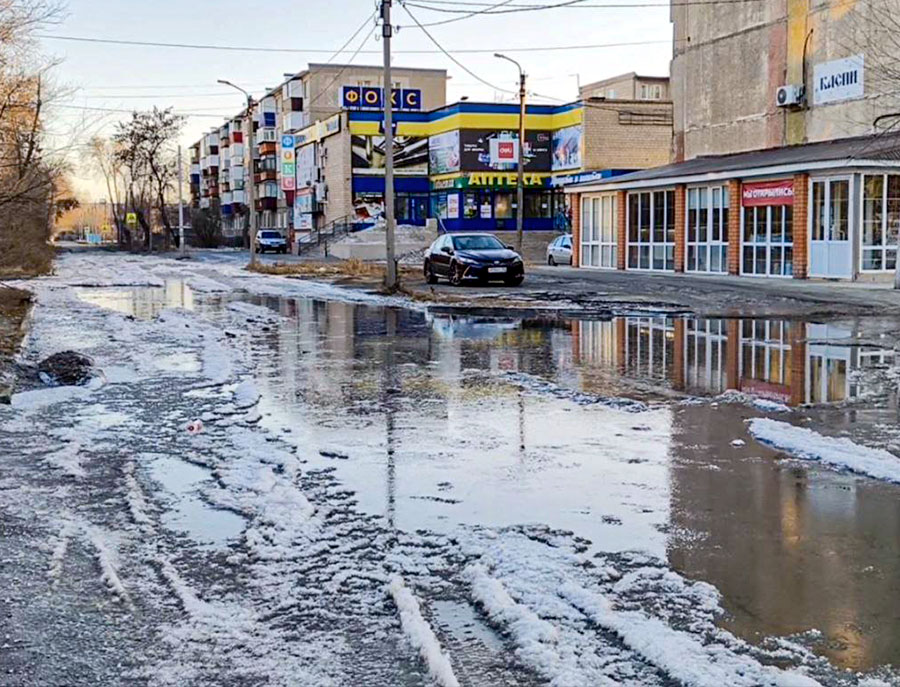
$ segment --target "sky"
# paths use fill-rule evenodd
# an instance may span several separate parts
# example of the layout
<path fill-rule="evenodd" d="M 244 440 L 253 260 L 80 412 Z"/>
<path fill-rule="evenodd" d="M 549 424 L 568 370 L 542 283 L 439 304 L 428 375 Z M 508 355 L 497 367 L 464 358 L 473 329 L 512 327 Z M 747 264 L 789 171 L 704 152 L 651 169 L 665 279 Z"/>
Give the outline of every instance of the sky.
<path fill-rule="evenodd" d="M 49 38 L 39 40 L 44 53 L 59 60 L 54 78 L 72 93 L 53 110 L 55 131 L 84 140 L 92 134 L 108 135 L 127 112 L 104 112 L 77 108 L 149 109 L 155 105 L 191 113 L 180 140 L 185 147 L 242 107 L 243 95 L 215 82 L 226 78 L 258 95 L 314 62 L 346 63 L 361 45 L 363 50 L 352 62 L 359 64 L 380 64 L 382 45 L 368 23 L 343 54 L 332 56 L 375 12 L 375 0 L 282 0 L 263 2 L 228 0 L 156 0 L 152 3 L 129 0 L 69 0 L 63 21 L 43 31 L 42 35 L 288 49 L 304 52 L 250 52 L 82 43 Z M 508 49 L 637 42 L 641 45 L 559 51 L 510 52 L 528 74 L 528 91 L 568 102 L 577 96 L 577 85 L 631 71 L 656 75 L 668 75 L 672 32 L 666 0 L 579 0 L 585 6 L 487 16 L 483 14 L 427 29 L 435 40 L 478 77 L 501 88 L 516 89 L 516 67 L 491 55 Z M 470 100 L 492 101 L 508 97 L 477 81 L 443 54 L 402 54 L 403 50 L 438 50 L 396 0 L 391 23 L 400 27 L 393 40 L 395 66 L 442 68 L 449 70 L 448 103 L 467 95 Z M 411 0 L 409 9 L 422 24 L 465 16 L 412 7 L 420 2 L 449 9 L 480 9 L 447 0 Z M 91 172 L 74 157 L 75 188 L 87 199 L 99 199 L 104 193 Z M 504 5 L 555 4 L 563 0 L 507 0 Z M 466 49 L 489 50 L 484 54 L 457 53 Z"/>

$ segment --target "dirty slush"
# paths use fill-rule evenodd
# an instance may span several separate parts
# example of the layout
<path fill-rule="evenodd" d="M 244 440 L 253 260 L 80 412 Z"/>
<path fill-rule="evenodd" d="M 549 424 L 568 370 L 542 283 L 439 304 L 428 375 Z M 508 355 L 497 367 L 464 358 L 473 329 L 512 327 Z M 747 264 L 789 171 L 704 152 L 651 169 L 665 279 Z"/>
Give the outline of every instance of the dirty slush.
<path fill-rule="evenodd" d="M 9 406 L 0 406 L 0 682 L 4 685 L 797 685 L 888 685 L 900 681 L 900 560 L 897 556 L 900 476 L 887 449 L 897 450 L 894 348 L 879 347 L 877 333 L 855 323 L 691 318 L 647 313 L 596 320 L 483 317 L 431 312 L 421 305 L 319 283 L 244 272 L 236 262 L 71 254 L 60 258 L 56 275 L 27 282 L 36 302 L 20 360 L 23 376 Z M 47 357 L 71 350 L 63 380 Z"/>

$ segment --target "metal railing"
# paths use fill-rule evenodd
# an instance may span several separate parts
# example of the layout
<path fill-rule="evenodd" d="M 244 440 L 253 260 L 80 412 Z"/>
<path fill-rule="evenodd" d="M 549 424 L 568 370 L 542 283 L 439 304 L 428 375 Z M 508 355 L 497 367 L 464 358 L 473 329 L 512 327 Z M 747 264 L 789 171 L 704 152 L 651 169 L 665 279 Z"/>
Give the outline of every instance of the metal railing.
<path fill-rule="evenodd" d="M 328 251 L 328 245 L 338 241 L 354 231 L 357 227 L 357 223 L 353 222 L 354 215 L 348 215 L 332 221 L 323 227 L 318 227 L 302 238 L 298 242 L 298 255 L 324 245 L 325 254 L 327 257 Z"/>

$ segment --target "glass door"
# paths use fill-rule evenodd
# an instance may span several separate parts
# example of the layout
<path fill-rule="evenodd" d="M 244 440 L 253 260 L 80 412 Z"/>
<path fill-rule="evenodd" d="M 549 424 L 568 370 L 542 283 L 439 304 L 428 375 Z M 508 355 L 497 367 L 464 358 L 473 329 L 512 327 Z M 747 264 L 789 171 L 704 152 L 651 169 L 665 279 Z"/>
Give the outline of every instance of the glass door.
<path fill-rule="evenodd" d="M 851 222 L 850 185 L 850 178 L 812 180 L 810 235 L 810 256 L 809 275 L 817 277 L 850 279 L 853 275 L 852 246 L 850 235 Z"/>
<path fill-rule="evenodd" d="M 742 275 L 790 277 L 793 273 L 793 207 L 789 205 L 744 207 L 742 222 Z"/>
<path fill-rule="evenodd" d="M 687 190 L 686 243 L 686 271 L 693 272 L 726 273 L 728 268 L 727 257 L 729 199 L 727 187 L 693 188 Z"/>
<path fill-rule="evenodd" d="M 611 269 L 617 268 L 616 203 L 615 195 L 608 194 L 597 197 L 587 197 L 582 199 L 581 253 L 580 264 L 584 267 L 597 267 Z"/>

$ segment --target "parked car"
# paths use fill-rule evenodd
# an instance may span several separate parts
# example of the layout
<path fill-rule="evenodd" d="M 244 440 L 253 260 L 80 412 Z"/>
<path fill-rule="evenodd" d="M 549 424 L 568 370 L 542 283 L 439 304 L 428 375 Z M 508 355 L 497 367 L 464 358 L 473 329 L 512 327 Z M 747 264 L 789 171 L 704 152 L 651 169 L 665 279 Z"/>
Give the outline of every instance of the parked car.
<path fill-rule="evenodd" d="M 279 253 L 287 253 L 287 244 L 286 240 L 279 231 L 271 230 L 260 230 L 257 234 L 256 253 L 264 253 L 268 251 L 273 251 Z"/>
<path fill-rule="evenodd" d="M 552 266 L 559 264 L 566 264 L 571 265 L 573 260 L 572 247 L 572 234 L 565 234 L 554 239 L 547 247 L 546 253 L 547 255 L 547 263 Z"/>
<path fill-rule="evenodd" d="M 446 278 L 454 285 L 460 285 L 466 281 L 503 281 L 509 285 L 520 285 L 524 278 L 524 265 L 521 256 L 510 247 L 505 245 L 491 234 L 477 233 L 460 233 L 440 235 L 426 251 L 424 262 L 424 272 L 427 283 L 434 284 L 441 278 Z"/>

